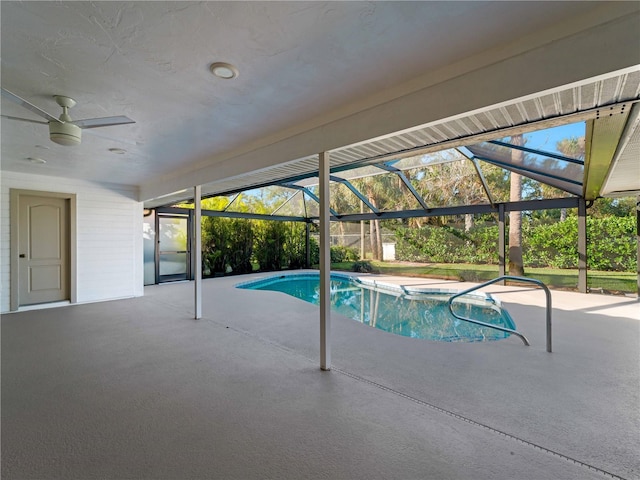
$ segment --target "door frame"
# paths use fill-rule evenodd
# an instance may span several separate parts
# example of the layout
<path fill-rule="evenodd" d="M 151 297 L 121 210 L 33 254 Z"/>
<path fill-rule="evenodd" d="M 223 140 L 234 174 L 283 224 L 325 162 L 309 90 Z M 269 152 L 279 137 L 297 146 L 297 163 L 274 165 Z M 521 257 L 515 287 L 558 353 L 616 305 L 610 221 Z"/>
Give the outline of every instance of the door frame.
<path fill-rule="evenodd" d="M 193 221 L 192 216 L 192 211 L 190 211 L 186 214 L 178 214 L 170 212 L 163 212 L 162 209 L 155 209 L 155 248 L 154 252 L 155 260 L 155 284 L 168 283 L 175 281 L 193 280 L 192 276 L 193 270 L 192 239 L 192 225 Z M 161 281 L 160 268 L 160 217 L 169 218 L 185 218 L 187 221 L 187 249 L 186 254 L 187 258 L 186 265 L 186 279 L 180 279 L 168 280 Z"/>
<path fill-rule="evenodd" d="M 10 311 L 17 311 L 20 306 L 20 296 L 19 285 L 20 283 L 18 263 L 19 247 L 19 208 L 20 196 L 36 196 L 54 198 L 61 198 L 69 201 L 68 231 L 69 245 L 69 285 L 70 303 L 77 303 L 77 209 L 76 194 L 56 192 L 48 192 L 31 190 L 15 189 L 10 189 Z"/>

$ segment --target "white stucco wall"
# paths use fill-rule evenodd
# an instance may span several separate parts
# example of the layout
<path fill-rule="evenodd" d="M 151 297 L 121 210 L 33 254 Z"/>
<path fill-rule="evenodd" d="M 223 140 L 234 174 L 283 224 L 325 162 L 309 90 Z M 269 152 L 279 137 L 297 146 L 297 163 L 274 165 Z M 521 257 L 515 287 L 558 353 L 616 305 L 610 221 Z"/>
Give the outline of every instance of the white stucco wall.
<path fill-rule="evenodd" d="M 137 188 L 111 184 L 103 184 L 62 178 L 2 171 L 0 181 L 0 312 L 7 312 L 10 308 L 10 189 L 17 189 L 76 194 L 77 210 L 76 264 L 77 280 L 77 303 L 92 302 L 143 295 L 142 204 L 137 201 Z"/>

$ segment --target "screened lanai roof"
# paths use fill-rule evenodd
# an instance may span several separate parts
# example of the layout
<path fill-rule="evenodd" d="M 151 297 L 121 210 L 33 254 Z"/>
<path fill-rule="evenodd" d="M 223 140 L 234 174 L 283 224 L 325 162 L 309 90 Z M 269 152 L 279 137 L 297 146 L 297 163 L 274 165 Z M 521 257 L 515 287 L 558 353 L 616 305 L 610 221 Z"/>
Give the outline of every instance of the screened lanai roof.
<path fill-rule="evenodd" d="M 340 166 L 333 168 L 330 176 L 332 192 L 331 213 L 336 218 L 364 212 L 378 214 L 382 211 L 402 209 L 409 210 L 429 209 L 479 203 L 492 204 L 496 201 L 503 201 L 487 182 L 484 171 L 491 165 L 498 166 L 500 171 L 512 171 L 559 189 L 546 195 L 557 196 L 565 194 L 580 195 L 584 168 L 584 152 L 585 121 L 522 134 L 523 146 L 515 145 L 508 138 L 397 159 L 392 159 L 359 167 Z M 217 196 L 212 209 L 229 213 L 258 213 L 281 217 L 291 217 L 298 220 L 317 217 L 319 200 L 317 195 L 318 177 L 315 172 L 259 188 Z M 373 205 L 367 191 L 372 182 L 400 191 L 401 201 L 396 195 L 393 205 Z M 434 172 L 428 170 L 446 164 L 465 164 L 446 172 L 456 178 L 449 179 L 449 184 L 433 183 Z M 457 189 L 461 181 L 465 183 L 466 195 L 446 195 L 446 205 L 441 197 L 430 195 L 429 189 Z M 558 144 L 575 149 L 567 154 L 559 153 Z M 269 211 L 255 212 L 252 205 L 269 206 Z M 443 172 L 439 169 L 434 175 L 441 176 Z"/>
<path fill-rule="evenodd" d="M 368 204 L 366 196 L 356 185 L 362 178 L 384 175 L 395 178 L 410 195 L 405 196 L 408 203 L 402 208 L 433 209 L 433 199 L 417 191 L 422 182 L 420 171 L 438 164 L 458 162 L 472 166 L 484 196 L 483 202 L 491 204 L 506 200 L 495 197 L 484 178 L 484 172 L 489 165 L 521 174 L 530 179 L 555 188 L 569 195 L 592 200 L 600 196 L 620 196 L 640 193 L 640 131 L 639 124 L 640 74 L 638 70 L 576 86 L 570 86 L 446 120 L 335 149 L 329 152 L 333 190 L 358 198 L 368 212 L 375 212 L 378 207 Z M 203 186 L 203 196 L 229 196 L 229 202 L 237 192 L 246 191 L 245 195 L 269 195 L 268 190 L 259 194 L 257 189 L 270 188 L 286 189 L 291 197 L 287 206 L 276 205 L 278 216 L 289 210 L 296 217 L 314 217 L 318 213 L 315 204 L 318 164 L 318 155 L 312 155 Z M 147 203 L 147 207 L 174 204 L 188 199 L 192 192 L 184 190 Z M 343 212 L 334 209 L 332 214 L 337 218 L 353 211 L 353 203 L 347 203 L 351 210 Z M 524 145 L 514 145 L 512 139 L 520 135 L 524 137 Z M 462 203 L 479 203 L 479 198 L 475 197 Z M 564 144 L 563 152 L 557 147 Z"/>

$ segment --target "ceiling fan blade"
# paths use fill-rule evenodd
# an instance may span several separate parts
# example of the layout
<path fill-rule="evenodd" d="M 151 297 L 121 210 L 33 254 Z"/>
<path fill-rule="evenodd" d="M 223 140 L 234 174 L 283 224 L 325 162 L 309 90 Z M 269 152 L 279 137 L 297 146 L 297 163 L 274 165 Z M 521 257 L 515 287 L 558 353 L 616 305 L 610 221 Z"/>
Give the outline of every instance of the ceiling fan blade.
<path fill-rule="evenodd" d="M 21 121 L 30 123 L 34 123 L 39 124 L 48 125 L 48 122 L 41 121 L 37 120 L 33 120 L 19 117 L 15 117 L 6 115 L 0 115 L 3 118 L 7 118 L 13 120 Z"/>
<path fill-rule="evenodd" d="M 111 126 L 126 124 L 137 123 L 133 120 L 132 120 L 125 116 L 115 116 L 111 117 L 106 117 L 80 120 L 76 120 L 72 123 L 83 129 L 87 129 L 100 127 Z"/>
<path fill-rule="evenodd" d="M 18 104 L 31 111 L 39 116 L 44 118 L 50 122 L 64 123 L 64 122 L 53 116 L 22 98 L 15 94 L 1 87 L 1 92 L 4 97 Z"/>

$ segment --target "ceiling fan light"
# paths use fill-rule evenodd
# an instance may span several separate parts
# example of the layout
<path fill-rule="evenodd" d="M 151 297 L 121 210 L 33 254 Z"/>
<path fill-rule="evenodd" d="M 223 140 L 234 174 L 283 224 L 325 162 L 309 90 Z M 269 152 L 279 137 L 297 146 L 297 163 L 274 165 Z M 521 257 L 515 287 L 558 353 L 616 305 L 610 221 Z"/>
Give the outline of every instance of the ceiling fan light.
<path fill-rule="evenodd" d="M 50 140 L 58 144 L 66 146 L 73 146 L 81 144 L 81 129 L 77 126 L 71 123 L 67 123 L 49 122 Z"/>
<path fill-rule="evenodd" d="M 224 62 L 216 62 L 210 65 L 210 70 L 212 74 L 219 78 L 224 79 L 232 79 L 237 77 L 239 73 L 238 69 L 234 66 L 228 63 Z"/>

